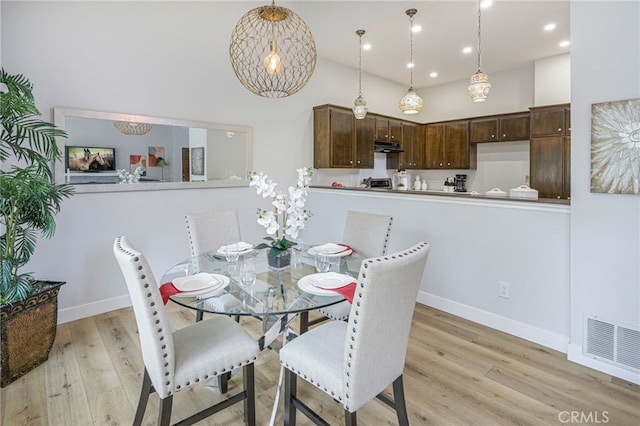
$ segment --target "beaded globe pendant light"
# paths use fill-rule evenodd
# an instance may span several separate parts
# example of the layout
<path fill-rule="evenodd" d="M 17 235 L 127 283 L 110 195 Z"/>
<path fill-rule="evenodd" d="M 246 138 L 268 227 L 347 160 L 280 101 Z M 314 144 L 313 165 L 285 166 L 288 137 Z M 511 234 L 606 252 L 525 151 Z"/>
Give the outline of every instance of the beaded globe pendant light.
<path fill-rule="evenodd" d="M 368 109 L 366 106 L 366 101 L 362 95 L 362 49 L 362 37 L 365 33 L 365 30 L 357 30 L 356 33 L 359 37 L 359 64 L 358 68 L 359 74 L 359 90 L 358 97 L 355 99 L 353 108 L 352 108 L 354 115 L 356 119 L 365 119 Z"/>
<path fill-rule="evenodd" d="M 407 65 L 410 69 L 410 86 L 407 94 L 400 100 L 399 105 L 402 112 L 406 114 L 415 114 L 422 110 L 424 105 L 423 100 L 415 92 L 413 88 L 413 70 L 414 66 L 413 59 L 413 16 L 417 13 L 417 9 L 409 9 L 405 12 L 410 18 L 410 63 Z"/>
<path fill-rule="evenodd" d="M 253 93 L 263 97 L 278 98 L 290 96 L 304 87 L 314 72 L 317 54 L 314 38 L 307 24 L 295 13 L 289 9 L 275 5 L 275 1 L 270 5 L 252 9 L 239 19 L 232 33 L 229 50 L 231 64 L 236 75 L 243 86 Z"/>
<path fill-rule="evenodd" d="M 470 84 L 468 87 L 469 94 L 474 102 L 482 102 L 486 100 L 491 89 L 491 85 L 489 82 L 489 76 L 481 71 L 481 0 L 478 0 L 478 19 L 477 50 L 478 71 L 470 77 Z"/>

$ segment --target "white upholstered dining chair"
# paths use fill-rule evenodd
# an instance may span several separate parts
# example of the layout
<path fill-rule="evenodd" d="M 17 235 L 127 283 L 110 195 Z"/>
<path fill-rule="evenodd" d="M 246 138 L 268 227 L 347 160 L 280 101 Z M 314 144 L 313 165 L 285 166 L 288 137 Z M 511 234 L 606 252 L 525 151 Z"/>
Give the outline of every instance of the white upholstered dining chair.
<path fill-rule="evenodd" d="M 363 260 L 348 322 L 332 321 L 318 326 L 284 345 L 280 352 L 280 361 L 285 368 L 284 425 L 295 425 L 296 408 L 317 424 L 327 424 L 308 406 L 297 397 L 297 376 L 301 377 L 329 395 L 344 406 L 346 425 L 356 425 L 356 411 L 376 396 L 397 411 L 398 422 L 401 426 L 409 424 L 404 398 L 403 373 L 408 339 L 417 296 L 431 245 L 423 242 L 402 251 L 380 257 Z M 381 392 L 393 384 L 393 400 Z"/>
<path fill-rule="evenodd" d="M 392 216 L 348 210 L 342 241 L 354 249 L 365 258 L 381 256 L 387 253 L 388 244 L 391 232 L 393 220 Z M 322 316 L 309 321 L 308 325 L 312 326 L 329 319 L 334 320 L 347 320 L 352 305 L 348 301 L 343 301 L 317 310 Z"/>
<path fill-rule="evenodd" d="M 245 424 L 255 425 L 254 362 L 259 352 L 258 345 L 240 325 L 227 316 L 219 315 L 172 332 L 158 286 L 147 260 L 143 254 L 132 246 L 126 237 L 120 236 L 114 242 L 113 251 L 121 269 L 129 291 L 138 328 L 145 370 L 141 392 L 133 424 L 141 425 L 150 393 L 157 392 L 160 398 L 158 425 L 169 425 L 174 394 L 239 367 L 243 367 L 243 390 L 183 420 L 180 424 L 192 424 L 240 401 L 244 402 Z"/>
<path fill-rule="evenodd" d="M 191 254 L 192 257 L 209 252 L 214 252 L 222 246 L 234 242 L 238 242 L 241 240 L 240 233 L 240 229 L 237 211 L 233 210 L 222 210 L 218 211 L 211 211 L 202 213 L 190 214 L 185 215 L 185 219 Z"/>

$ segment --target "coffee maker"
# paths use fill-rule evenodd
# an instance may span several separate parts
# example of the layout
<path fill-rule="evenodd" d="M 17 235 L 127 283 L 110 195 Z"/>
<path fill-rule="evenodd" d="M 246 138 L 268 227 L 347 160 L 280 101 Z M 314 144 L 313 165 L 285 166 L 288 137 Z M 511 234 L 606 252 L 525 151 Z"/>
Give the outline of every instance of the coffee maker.
<path fill-rule="evenodd" d="M 466 183 L 467 175 L 465 174 L 456 174 L 455 177 L 455 187 L 454 191 L 457 192 L 465 192 L 467 191 L 466 187 Z"/>

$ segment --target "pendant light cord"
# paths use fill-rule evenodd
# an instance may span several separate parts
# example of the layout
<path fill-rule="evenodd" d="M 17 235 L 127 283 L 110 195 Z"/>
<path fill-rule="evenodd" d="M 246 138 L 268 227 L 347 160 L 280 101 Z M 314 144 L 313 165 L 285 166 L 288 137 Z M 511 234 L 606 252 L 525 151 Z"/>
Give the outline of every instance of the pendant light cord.
<path fill-rule="evenodd" d="M 362 71 L 362 36 L 365 32 L 363 30 L 359 30 L 357 33 L 359 36 L 359 67 L 358 65 L 359 73 L 359 97 L 360 95 L 361 97 L 362 93 L 361 87 L 362 87 L 361 81 L 362 81 L 361 75 Z"/>
<path fill-rule="evenodd" d="M 478 3 L 478 33 L 477 37 L 478 43 L 477 49 L 478 61 L 478 72 L 480 72 L 481 68 L 481 0 L 479 0 Z"/>
<path fill-rule="evenodd" d="M 410 18 L 410 90 L 413 90 L 413 70 L 414 66 L 413 57 L 413 17 L 416 11 L 415 10 L 411 10 L 412 13 L 409 14 Z"/>

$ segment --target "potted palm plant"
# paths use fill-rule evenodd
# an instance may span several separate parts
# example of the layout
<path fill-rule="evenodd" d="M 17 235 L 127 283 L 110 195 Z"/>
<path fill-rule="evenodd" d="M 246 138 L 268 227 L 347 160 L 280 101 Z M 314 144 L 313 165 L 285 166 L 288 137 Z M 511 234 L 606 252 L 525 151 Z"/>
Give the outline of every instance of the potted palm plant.
<path fill-rule="evenodd" d="M 1 121 L 0 142 L 0 227 L 3 233 L 0 237 L 0 329 L 1 387 L 5 386 L 46 360 L 54 340 L 57 320 L 57 295 L 62 282 L 43 281 L 34 279 L 32 273 L 21 270 L 34 254 L 39 237 L 51 238 L 55 231 L 55 216 L 61 209 L 62 201 L 73 194 L 72 185 L 55 185 L 52 164 L 62 156 L 56 142 L 56 137 L 66 137 L 66 133 L 53 125 L 40 119 L 40 113 L 36 106 L 32 92 L 33 86 L 22 74 L 10 75 L 3 68 L 0 72 L 0 115 Z"/>

